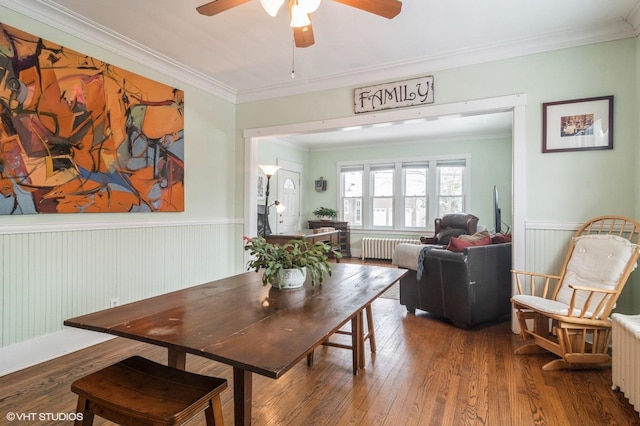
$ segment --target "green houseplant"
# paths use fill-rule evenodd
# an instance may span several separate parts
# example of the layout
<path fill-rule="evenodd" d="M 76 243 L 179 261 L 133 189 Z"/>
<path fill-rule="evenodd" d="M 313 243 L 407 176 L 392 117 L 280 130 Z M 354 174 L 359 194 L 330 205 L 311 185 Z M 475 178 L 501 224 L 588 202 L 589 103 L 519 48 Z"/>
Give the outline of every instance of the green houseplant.
<path fill-rule="evenodd" d="M 331 275 L 331 267 L 328 260 L 331 253 L 339 260 L 342 256 L 338 245 L 319 242 L 311 243 L 301 239 L 293 239 L 282 245 L 268 243 L 262 236 L 252 238 L 244 237 L 245 241 L 244 249 L 249 252 L 254 258 L 247 263 L 248 270 L 253 269 L 257 272 L 264 269 L 262 280 L 263 285 L 270 284 L 276 287 L 282 288 L 281 278 L 288 270 L 297 269 L 306 274 L 307 270 L 311 275 L 311 282 L 313 286 L 322 284 L 325 274 Z"/>
<path fill-rule="evenodd" d="M 337 211 L 333 209 L 325 207 L 319 207 L 312 212 L 316 217 L 321 218 L 327 218 L 335 220 L 337 216 Z"/>

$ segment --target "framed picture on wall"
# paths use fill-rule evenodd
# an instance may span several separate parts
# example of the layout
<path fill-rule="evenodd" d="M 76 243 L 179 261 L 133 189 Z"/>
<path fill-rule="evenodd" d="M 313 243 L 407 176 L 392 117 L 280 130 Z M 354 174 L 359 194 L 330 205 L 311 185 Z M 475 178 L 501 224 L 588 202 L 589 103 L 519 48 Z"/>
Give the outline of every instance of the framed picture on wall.
<path fill-rule="evenodd" d="M 613 96 L 598 97 L 543 103 L 542 107 L 543 119 L 543 126 L 542 131 L 543 143 L 542 152 L 546 153 L 585 150 L 594 150 L 613 149 Z"/>

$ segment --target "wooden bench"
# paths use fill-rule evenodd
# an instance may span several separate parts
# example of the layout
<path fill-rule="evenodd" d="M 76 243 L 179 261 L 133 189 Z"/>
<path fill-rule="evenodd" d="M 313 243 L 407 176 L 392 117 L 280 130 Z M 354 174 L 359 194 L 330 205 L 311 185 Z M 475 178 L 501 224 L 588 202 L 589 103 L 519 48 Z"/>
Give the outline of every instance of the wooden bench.
<path fill-rule="evenodd" d="M 206 425 L 223 426 L 222 410 L 220 394 L 227 386 L 227 379 L 199 375 L 159 364 L 138 356 L 134 356 L 76 380 L 70 389 L 79 396 L 77 408 L 78 418 L 75 425 L 91 425 L 95 415 L 122 425 L 175 425 L 182 424 L 201 412 L 205 411 Z"/>

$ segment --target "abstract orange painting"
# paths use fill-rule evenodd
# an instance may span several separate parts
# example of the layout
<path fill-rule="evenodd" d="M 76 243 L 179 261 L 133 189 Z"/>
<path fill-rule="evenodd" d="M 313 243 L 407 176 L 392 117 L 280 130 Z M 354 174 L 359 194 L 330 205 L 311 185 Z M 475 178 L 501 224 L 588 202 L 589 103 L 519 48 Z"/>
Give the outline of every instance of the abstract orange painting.
<path fill-rule="evenodd" d="M 128 212 L 184 212 L 184 95 L 182 91 L 127 71 L 0 23 L 0 215 L 49 213 Z"/>

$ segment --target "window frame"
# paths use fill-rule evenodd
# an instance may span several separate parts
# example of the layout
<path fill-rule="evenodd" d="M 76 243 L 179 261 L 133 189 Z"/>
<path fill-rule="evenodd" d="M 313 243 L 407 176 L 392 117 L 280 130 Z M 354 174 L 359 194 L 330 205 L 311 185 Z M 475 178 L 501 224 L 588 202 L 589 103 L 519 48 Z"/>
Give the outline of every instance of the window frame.
<path fill-rule="evenodd" d="M 467 175 L 467 170 L 469 161 L 447 160 L 439 160 L 436 164 L 436 168 L 443 167 L 454 167 L 463 165 L 465 169 L 462 176 L 462 212 L 467 211 L 468 202 L 468 198 L 470 198 L 470 180 Z M 444 196 L 440 193 L 441 175 L 437 169 L 436 171 L 436 183 L 435 181 L 436 189 L 434 207 L 433 213 L 438 217 L 442 217 L 445 213 L 440 212 L 440 202 L 442 198 L 450 198 L 450 196 Z"/>
<path fill-rule="evenodd" d="M 366 173 L 364 165 L 360 163 L 346 164 L 338 165 L 338 176 L 337 181 L 340 185 L 338 195 L 338 206 L 340 206 L 337 219 L 343 221 L 345 220 L 344 213 L 344 200 L 347 199 L 356 200 L 354 204 L 358 204 L 357 200 L 359 199 L 360 207 L 359 213 L 360 217 L 361 225 L 350 222 L 350 226 L 359 229 L 364 229 L 363 217 L 362 212 L 364 208 L 365 194 L 366 192 L 368 195 L 366 188 L 362 187 L 362 192 L 360 197 L 345 197 L 345 182 L 342 173 L 345 172 L 362 172 L 362 174 Z M 363 176 L 363 180 L 360 184 L 364 185 L 365 180 Z M 354 214 L 358 214 L 355 211 Z"/>
<path fill-rule="evenodd" d="M 397 175 L 397 164 L 395 163 L 381 162 L 381 163 L 368 164 L 368 183 L 366 178 L 364 184 L 368 184 L 369 190 L 369 206 L 368 215 L 370 219 L 370 223 L 371 229 L 386 229 L 390 230 L 395 229 L 397 218 L 397 184 L 398 180 Z M 383 195 L 375 196 L 375 181 L 373 178 L 373 174 L 378 171 L 383 172 L 392 171 L 392 192 L 391 196 Z M 385 225 L 374 225 L 373 223 L 375 215 L 375 200 L 386 200 L 390 198 L 391 206 L 391 226 Z"/>
<path fill-rule="evenodd" d="M 423 230 L 428 228 L 430 215 L 429 208 L 429 201 L 430 163 L 428 162 L 412 161 L 397 164 L 398 172 L 402 181 L 398 193 L 397 201 L 399 205 L 399 211 L 402 215 L 399 219 L 399 223 L 402 229 L 415 230 Z M 426 222 L 424 227 L 411 226 L 406 226 L 405 217 L 407 209 L 407 198 L 417 199 L 420 198 L 424 198 L 426 214 Z M 407 188 L 406 169 L 426 169 L 425 184 L 425 193 L 424 197 L 416 196 L 408 196 L 406 189 Z"/>
<path fill-rule="evenodd" d="M 337 196 L 337 205 L 343 206 L 344 200 L 344 182 L 342 178 L 343 169 L 361 168 L 363 172 L 361 207 L 360 212 L 362 225 L 350 224 L 350 228 L 361 230 L 416 232 L 423 232 L 433 230 L 433 223 L 435 218 L 439 217 L 439 184 L 438 165 L 444 163 L 457 163 L 464 164 L 464 169 L 462 177 L 462 211 L 468 211 L 471 207 L 470 199 L 471 154 L 461 154 L 457 155 L 435 156 L 412 158 L 403 158 L 379 160 L 347 161 L 337 163 L 337 181 L 341 183 Z M 411 168 L 412 165 L 427 167 L 426 201 L 427 205 L 427 222 L 425 227 L 408 227 L 404 225 L 405 204 L 403 168 Z M 393 208 L 393 226 L 373 226 L 373 183 L 371 177 L 372 170 L 380 169 L 385 166 L 390 166 L 394 169 L 392 202 Z M 338 220 L 345 220 L 341 209 L 338 215 Z"/>

